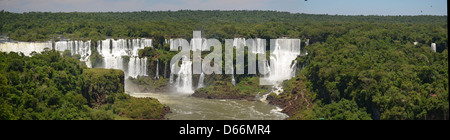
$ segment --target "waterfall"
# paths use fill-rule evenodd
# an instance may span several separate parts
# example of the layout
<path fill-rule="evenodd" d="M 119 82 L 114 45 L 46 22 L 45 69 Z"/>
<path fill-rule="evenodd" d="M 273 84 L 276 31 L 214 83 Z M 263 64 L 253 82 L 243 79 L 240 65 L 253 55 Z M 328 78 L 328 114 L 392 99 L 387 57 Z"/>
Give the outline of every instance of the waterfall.
<path fill-rule="evenodd" d="M 99 68 L 118 69 L 124 71 L 126 78 L 130 76 L 134 78 L 141 76 L 148 76 L 147 62 L 147 58 L 139 58 L 138 55 L 139 49 L 144 49 L 144 47 L 152 47 L 152 39 L 140 38 L 142 39 L 119 39 L 115 40 L 113 39 L 99 40 L 97 43 L 97 51 L 103 58 L 103 65 Z M 80 61 L 85 61 L 88 68 L 92 67 L 89 57 L 92 55 L 91 46 L 91 41 L 69 40 L 63 40 L 54 42 L 54 48 L 52 41 L 44 42 L 10 42 L 0 43 L 0 51 L 5 52 L 22 52 L 25 56 L 30 56 L 33 51 L 38 53 L 43 52 L 45 48 L 54 49 L 61 52 L 67 50 L 71 51 L 71 55 L 80 55 Z"/>
<path fill-rule="evenodd" d="M 142 49 L 147 46 L 151 45 L 151 39 L 130 39 L 132 40 L 120 39 L 116 40 L 110 39 L 105 39 L 107 40 L 98 41 L 98 45 L 97 50 L 103 57 L 103 64 L 102 68 L 117 69 L 125 71 L 125 77 L 131 77 L 136 78 L 139 76 L 148 76 L 147 62 L 147 58 L 139 58 L 138 53 L 139 49 Z M 128 57 L 129 61 L 124 63 L 124 58 Z"/>
<path fill-rule="evenodd" d="M 189 94 L 194 93 L 193 89 L 192 88 L 192 62 L 189 60 L 183 60 L 179 71 L 178 74 L 178 76 L 175 83 L 176 83 L 176 87 L 178 92 L 181 93 Z"/>
<path fill-rule="evenodd" d="M 80 55 L 80 61 L 85 61 L 87 66 L 87 67 L 92 68 L 89 58 L 91 54 L 91 41 L 85 41 L 87 42 L 82 41 L 78 41 L 66 40 L 64 41 L 59 41 L 55 42 L 54 50 L 61 51 L 69 50 L 71 53 L 71 55 L 75 55 L 76 54 Z"/>
<path fill-rule="evenodd" d="M 123 39 L 115 40 L 110 39 L 106 39 L 106 40 L 101 41 L 100 47 L 97 47 L 97 52 L 98 50 L 99 54 L 103 56 L 103 67 L 101 68 L 124 70 L 122 56 L 124 56 L 128 55 L 125 51 L 125 49 L 123 45 Z"/>
<path fill-rule="evenodd" d="M 159 59 L 157 59 L 156 72 L 155 79 L 159 79 Z"/>
<path fill-rule="evenodd" d="M 267 95 L 271 93 L 279 94 L 283 92 L 282 81 L 295 77 L 297 61 L 295 60 L 300 53 L 300 39 L 276 39 L 275 42 L 271 42 L 271 48 L 272 52 L 270 58 L 270 66 L 267 61 L 264 64 L 264 71 L 268 70 L 268 74 L 264 76 L 264 82 L 271 82 L 273 86 L 272 87 L 272 91 L 265 94 L 260 97 L 260 101 L 266 102 Z M 259 98 L 259 93 L 258 96 Z"/>
<path fill-rule="evenodd" d="M 293 77 L 293 72 L 295 76 L 295 66 L 296 62 L 295 60 L 300 53 L 300 40 L 298 39 L 276 39 L 275 42 L 273 52 L 271 53 L 270 60 L 270 74 L 268 78 L 273 84 L 278 83 L 291 78 Z M 291 63 L 294 61 L 294 64 Z"/>
<path fill-rule="evenodd" d="M 169 40 L 170 46 L 170 50 L 182 50 L 177 48 L 179 46 L 180 42 L 173 39 L 171 39 Z"/>
<path fill-rule="evenodd" d="M 253 50 L 250 50 L 248 51 L 256 54 L 264 54 L 266 51 L 266 42 L 265 42 L 266 40 L 265 39 L 257 38 L 255 38 L 253 43 L 254 45 Z"/>
<path fill-rule="evenodd" d="M 265 61 L 264 65 L 265 63 L 264 70 L 265 71 L 267 71 L 267 74 L 266 74 L 268 78 L 270 76 L 271 70 L 269 63 L 266 59 Z"/>
<path fill-rule="evenodd" d="M 296 69 L 297 61 L 298 60 L 294 60 L 294 62 L 291 67 L 290 69 L 292 70 L 291 75 L 291 77 L 295 77 L 296 73 L 295 75 L 296 71 L 297 67 Z"/>
<path fill-rule="evenodd" d="M 436 43 L 432 43 L 431 46 L 432 51 L 435 52 L 436 52 Z"/>
<path fill-rule="evenodd" d="M 231 81 L 234 86 L 236 86 L 236 83 L 234 75 L 234 67 L 233 69 L 234 66 L 232 64 L 232 80 Z"/>
<path fill-rule="evenodd" d="M 31 56 L 32 52 L 40 53 L 44 51 L 45 47 L 46 48 L 52 49 L 52 42 L 50 41 L 46 42 L 10 42 L 0 43 L 0 51 L 9 53 L 10 52 L 22 53 L 26 56 Z"/>
<path fill-rule="evenodd" d="M 234 38 L 233 42 L 233 46 L 242 47 L 246 46 L 246 42 L 245 38 Z M 240 45 L 242 42 L 243 46 Z M 235 48 L 238 49 L 240 48 Z"/>
<path fill-rule="evenodd" d="M 205 76 L 203 72 L 202 72 L 199 78 L 198 88 L 200 88 L 204 87 L 204 80 Z"/>
<path fill-rule="evenodd" d="M 128 76 L 130 77 L 137 78 L 139 76 L 148 76 L 147 73 L 147 58 L 141 58 L 134 56 L 136 57 L 131 57 L 129 62 L 128 65 L 128 72 L 126 74 L 127 78 Z"/>
<path fill-rule="evenodd" d="M 174 71 L 175 65 L 178 63 L 174 63 L 173 65 L 172 63 L 171 70 L 169 81 L 170 84 L 173 84 L 173 73 L 175 73 L 175 69 Z"/>
<path fill-rule="evenodd" d="M 309 40 L 308 38 L 305 42 L 305 46 L 309 46 Z M 305 51 L 304 56 L 308 55 L 308 53 L 306 49 L 304 49 Z"/>
<path fill-rule="evenodd" d="M 192 38 L 191 40 L 191 44 L 190 44 L 193 51 L 201 51 L 202 49 L 202 42 L 207 39 L 197 38 Z"/>
<path fill-rule="evenodd" d="M 234 72 L 232 75 L 232 83 L 235 87 L 236 86 L 236 82 L 234 76 Z"/>

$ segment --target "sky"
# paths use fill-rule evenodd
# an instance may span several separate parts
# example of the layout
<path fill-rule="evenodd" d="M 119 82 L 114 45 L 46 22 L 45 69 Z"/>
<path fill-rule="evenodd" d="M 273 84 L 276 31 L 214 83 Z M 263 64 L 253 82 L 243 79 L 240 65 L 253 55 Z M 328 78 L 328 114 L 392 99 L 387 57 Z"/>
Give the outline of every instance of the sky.
<path fill-rule="evenodd" d="M 305 0 L 217 0 L 0 0 L 0 10 L 20 13 L 33 11 L 48 12 L 106 12 L 111 11 L 115 12 L 134 11 L 165 11 L 169 10 L 173 11 L 182 10 L 266 10 L 284 11 L 294 13 L 322 14 L 339 15 L 447 15 L 447 0 Z"/>

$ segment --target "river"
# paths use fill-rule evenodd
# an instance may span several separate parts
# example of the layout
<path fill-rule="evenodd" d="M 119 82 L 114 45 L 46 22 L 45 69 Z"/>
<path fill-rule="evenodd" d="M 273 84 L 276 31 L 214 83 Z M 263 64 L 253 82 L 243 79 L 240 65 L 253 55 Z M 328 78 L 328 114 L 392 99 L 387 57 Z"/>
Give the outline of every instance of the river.
<path fill-rule="evenodd" d="M 188 95 L 169 93 L 130 93 L 131 96 L 136 97 L 150 97 L 158 99 L 161 103 L 166 105 L 170 107 L 172 113 L 167 114 L 165 117 L 170 120 L 281 120 L 289 117 L 285 114 L 280 112 L 281 108 L 263 102 L 240 100 L 230 100 L 208 99 L 192 97 Z"/>

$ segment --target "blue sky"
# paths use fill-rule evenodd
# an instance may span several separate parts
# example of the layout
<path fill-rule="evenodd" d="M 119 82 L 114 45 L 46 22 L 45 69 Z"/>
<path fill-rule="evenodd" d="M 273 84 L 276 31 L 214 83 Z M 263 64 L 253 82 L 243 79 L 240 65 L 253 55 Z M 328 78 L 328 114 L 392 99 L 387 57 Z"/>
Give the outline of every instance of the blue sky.
<path fill-rule="evenodd" d="M 200 10 L 268 10 L 285 11 L 294 13 L 298 13 L 342 15 L 447 15 L 447 0 L 306 0 L 218 0 L 0 0 L 0 9 L 13 12 L 27 12 L 31 11 L 54 12 L 74 12 L 72 11 L 85 12 L 126 11 L 144 11 L 170 10 L 174 11 L 183 9 Z"/>

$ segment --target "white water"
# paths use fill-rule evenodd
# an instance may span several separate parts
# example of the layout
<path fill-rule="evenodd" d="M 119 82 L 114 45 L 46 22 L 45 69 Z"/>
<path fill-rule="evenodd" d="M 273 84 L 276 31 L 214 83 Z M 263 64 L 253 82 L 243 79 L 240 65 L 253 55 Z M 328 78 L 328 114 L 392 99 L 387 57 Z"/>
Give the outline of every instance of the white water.
<path fill-rule="evenodd" d="M 190 44 L 193 51 L 201 51 L 206 50 L 204 49 L 207 48 L 202 46 L 207 44 L 204 42 L 207 40 L 204 38 L 195 38 L 195 37 L 191 39 L 191 44 Z"/>
<path fill-rule="evenodd" d="M 151 47 L 152 43 L 152 39 L 146 39 L 119 39 L 117 40 L 109 39 L 98 41 L 97 51 L 103 58 L 103 62 L 101 66 L 97 66 L 95 67 L 102 68 L 118 69 L 124 71 L 126 77 L 148 76 L 147 63 L 147 58 L 138 58 L 138 50 L 147 47 Z M 73 56 L 74 55 L 77 54 L 81 56 L 80 60 L 86 62 L 87 67 L 92 67 L 89 57 L 92 55 L 91 46 L 91 41 L 64 40 L 54 42 L 54 44 L 50 41 L 46 42 L 8 42 L 0 43 L 0 51 L 5 52 L 22 52 L 25 56 L 30 56 L 32 52 L 41 53 L 46 48 L 52 49 L 54 45 L 54 49 L 58 51 L 62 51 L 69 50 Z M 130 59 L 125 59 L 127 57 Z"/>
<path fill-rule="evenodd" d="M 232 74 L 232 83 L 235 87 L 236 86 L 236 82 L 234 76 L 234 74 Z"/>
<path fill-rule="evenodd" d="M 139 58 L 138 53 L 139 49 L 143 49 L 145 47 L 151 47 L 151 39 L 130 39 L 132 40 L 120 39 L 116 40 L 110 39 L 105 39 L 107 40 L 98 41 L 98 45 L 97 50 L 103 57 L 103 66 L 100 67 L 103 68 L 117 69 L 125 71 L 125 77 L 131 77 L 135 78 L 139 76 L 148 76 L 147 63 L 147 58 Z M 124 61 L 124 57 L 129 57 L 129 62 Z"/>
<path fill-rule="evenodd" d="M 177 92 L 185 94 L 190 94 L 194 93 L 194 91 L 192 85 L 192 63 L 191 61 L 187 59 L 183 59 L 182 63 L 178 72 L 178 76 L 175 83 L 175 87 L 177 88 Z"/>
<path fill-rule="evenodd" d="M 169 41 L 170 46 L 170 50 L 180 50 L 182 49 L 178 47 L 180 47 L 180 44 L 182 44 L 181 40 L 171 39 Z"/>
<path fill-rule="evenodd" d="M 293 77 L 295 77 L 296 73 L 296 70 L 297 60 L 294 60 L 294 61 L 290 69 L 292 70 L 291 75 Z"/>
<path fill-rule="evenodd" d="M 175 68 L 174 64 L 175 65 L 178 63 L 174 63 L 173 65 L 172 63 L 171 70 L 171 71 L 169 79 L 169 83 L 171 84 L 175 83 L 173 81 L 175 69 Z"/>
<path fill-rule="evenodd" d="M 271 54 L 270 59 L 270 74 L 268 78 L 268 80 L 272 82 L 273 84 L 283 82 L 281 81 L 287 80 L 295 76 L 295 72 L 296 66 L 295 68 L 296 61 L 294 61 L 300 53 L 300 40 L 298 39 L 277 39 L 275 42 L 274 50 Z"/>
<path fill-rule="evenodd" d="M 432 43 L 431 46 L 432 51 L 433 49 L 433 52 L 436 52 L 436 43 Z"/>
<path fill-rule="evenodd" d="M 135 78 L 139 76 L 148 76 L 147 62 L 147 58 L 146 57 L 142 58 L 136 57 L 131 57 L 129 62 L 128 65 L 128 70 L 126 74 L 126 76 L 132 77 Z"/>
<path fill-rule="evenodd" d="M 272 83 L 273 87 L 271 92 L 262 95 L 260 101 L 267 102 L 266 99 L 269 93 L 274 93 L 278 95 L 283 92 L 283 88 L 281 84 L 284 80 L 287 80 L 295 76 L 297 67 L 296 66 L 297 61 L 295 60 L 300 54 L 300 39 L 276 39 L 274 45 L 273 52 L 271 52 L 270 61 L 270 65 L 271 66 L 267 67 L 267 60 L 264 69 L 268 71 L 268 75 L 262 78 L 266 80 L 263 82 L 268 82 Z"/>
<path fill-rule="evenodd" d="M 253 53 L 264 54 L 266 51 L 266 40 L 258 38 L 255 40 L 256 44 L 256 49 L 255 47 Z"/>
<path fill-rule="evenodd" d="M 156 72 L 155 79 L 159 79 L 159 59 L 157 59 Z"/>
<path fill-rule="evenodd" d="M 26 56 L 31 56 L 31 53 L 34 52 L 39 53 L 43 52 L 45 48 L 49 48 L 51 51 L 52 47 L 52 42 L 50 41 L 46 42 L 10 42 L 0 43 L 0 51 L 9 53 L 10 52 L 22 53 Z"/>
<path fill-rule="evenodd" d="M 287 114 L 280 113 L 281 109 L 277 107 L 269 105 L 265 103 L 233 100 L 216 100 L 193 98 L 186 95 L 178 95 L 174 96 L 170 95 L 160 95 L 153 94 L 149 95 L 141 95 L 147 97 L 155 97 L 163 103 L 169 105 L 174 113 L 168 114 L 166 117 L 170 119 L 283 119 L 287 117 Z M 138 50 L 144 48 L 144 46 L 151 45 L 151 40 L 146 40 L 134 39 L 130 40 L 120 39 L 116 40 L 109 39 L 98 41 L 97 51 L 103 56 L 104 60 L 103 66 L 98 66 L 104 68 L 108 68 L 124 70 L 126 76 L 136 77 L 139 76 L 148 76 L 147 58 L 138 58 Z M 26 42 L 8 43 L 0 43 L 0 47 L 1 51 L 12 52 L 21 52 L 29 56 L 34 51 L 41 52 L 46 48 L 52 48 L 52 42 L 46 42 L 38 43 L 32 42 L 30 43 Z M 59 41 L 55 43 L 55 49 L 61 51 L 70 50 L 72 54 L 79 54 L 83 60 L 88 61 L 91 54 L 90 47 L 91 41 Z M 181 68 L 176 79 L 177 91 L 183 93 L 190 94 L 194 92 L 192 88 L 192 61 L 182 61 Z M 265 46 L 263 47 L 257 47 L 255 53 L 265 51 Z M 199 85 L 203 86 L 204 74 L 200 75 Z M 173 74 L 170 72 L 170 82 L 173 83 Z M 134 93 L 133 96 L 141 96 Z M 268 67 L 269 71 L 272 68 Z M 234 73 L 233 80 L 234 82 Z"/>
<path fill-rule="evenodd" d="M 246 45 L 246 39 L 244 38 L 234 38 L 233 42 L 233 46 L 237 46 L 237 50 L 238 49 L 241 47 L 247 46 Z"/>
<path fill-rule="evenodd" d="M 204 87 L 204 80 L 205 76 L 203 72 L 200 74 L 198 86 L 198 88 L 200 88 Z"/>
<path fill-rule="evenodd" d="M 65 40 L 63 41 L 59 41 L 55 42 L 55 46 L 54 49 L 58 51 L 63 51 L 68 50 L 72 53 L 70 54 L 73 55 L 77 54 L 81 56 L 80 61 L 85 61 L 87 66 L 87 67 L 91 67 L 91 64 L 89 58 L 92 53 L 91 50 L 91 41 L 85 41 L 87 42 L 81 41 L 75 41 L 69 40 Z"/>

